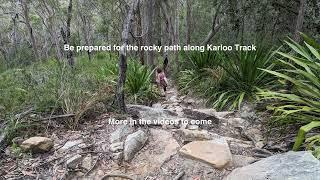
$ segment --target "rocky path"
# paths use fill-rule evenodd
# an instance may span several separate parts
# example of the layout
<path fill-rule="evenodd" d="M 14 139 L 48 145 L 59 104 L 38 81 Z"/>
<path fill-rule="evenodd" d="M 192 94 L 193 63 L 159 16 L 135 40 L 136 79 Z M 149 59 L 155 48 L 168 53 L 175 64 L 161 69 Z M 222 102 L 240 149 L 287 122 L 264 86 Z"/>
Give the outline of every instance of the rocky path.
<path fill-rule="evenodd" d="M 109 125 L 109 119 L 114 117 L 109 114 L 105 114 L 95 121 L 83 125 L 79 131 L 54 131 L 45 138 L 36 138 L 22 142 L 21 147 L 35 149 L 49 152 L 18 158 L 13 157 L 14 149 L 7 148 L 5 166 L 0 172 L 0 176 L 6 179 L 96 179 L 170 180 L 175 179 L 189 180 L 249 179 L 254 176 L 261 180 L 270 177 L 277 179 L 287 178 L 292 173 L 300 178 L 316 177 L 317 170 L 320 166 L 319 161 L 314 159 L 310 153 L 302 152 L 272 156 L 285 151 L 281 145 L 271 145 L 262 135 L 261 119 L 257 117 L 252 109 L 244 107 L 242 112 L 217 112 L 212 109 L 205 109 L 201 101 L 192 99 L 188 96 L 180 96 L 175 88 L 169 88 L 166 98 L 151 107 L 136 105 L 128 105 L 131 116 L 125 120 L 141 119 L 152 123 L 146 125 L 142 124 L 130 125 Z M 301 171 L 309 171 L 301 174 L 307 176 L 298 176 L 297 172 Z M 295 168 L 295 163 L 299 164 L 303 169 Z M 304 167 L 309 167 L 309 170 L 304 170 Z M 281 174 L 277 178 L 276 174 Z"/>

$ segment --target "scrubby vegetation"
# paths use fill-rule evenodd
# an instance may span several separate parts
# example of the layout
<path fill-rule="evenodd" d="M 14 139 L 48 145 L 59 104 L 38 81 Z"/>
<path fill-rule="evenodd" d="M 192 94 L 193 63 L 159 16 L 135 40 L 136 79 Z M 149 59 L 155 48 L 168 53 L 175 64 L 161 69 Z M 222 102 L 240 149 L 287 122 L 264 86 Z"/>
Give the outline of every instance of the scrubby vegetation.
<path fill-rule="evenodd" d="M 113 87 L 114 87 L 118 72 L 117 59 L 115 55 L 99 53 L 90 61 L 85 57 L 78 57 L 76 65 L 73 69 L 62 61 L 51 59 L 44 62 L 35 63 L 24 68 L 16 68 L 5 71 L 0 74 L 0 87 L 1 95 L 0 99 L 1 121 L 6 121 L 6 128 L 1 131 L 6 131 L 8 141 L 21 134 L 26 132 L 35 133 L 35 129 L 41 129 L 40 121 L 46 121 L 60 116 L 63 118 L 66 125 L 73 128 L 77 126 L 80 120 L 86 117 L 91 118 L 92 113 L 99 111 L 101 114 L 105 109 L 112 108 L 112 102 L 114 98 Z M 152 83 L 152 72 L 134 59 L 129 60 L 129 69 L 127 77 L 126 92 L 128 95 L 127 103 L 135 103 L 148 104 L 152 99 L 157 99 L 157 90 Z"/>
<path fill-rule="evenodd" d="M 273 61 L 274 53 L 272 49 L 266 49 L 261 46 L 257 51 L 237 52 L 226 52 L 222 53 L 213 51 L 204 53 L 192 53 L 189 55 L 184 55 L 186 60 L 192 64 L 187 66 L 181 74 L 179 78 L 179 84 L 182 91 L 190 90 L 194 91 L 199 95 L 207 100 L 208 105 L 219 110 L 227 108 L 232 109 L 236 109 L 241 107 L 241 103 L 245 100 L 254 101 L 258 99 L 257 96 L 258 89 L 270 86 L 272 86 L 273 77 L 267 73 L 260 70 L 259 68 L 263 68 L 270 69 L 274 67 Z"/>
<path fill-rule="evenodd" d="M 267 72 L 277 77 L 282 83 L 281 89 L 263 91 L 259 93 L 263 100 L 275 100 L 267 107 L 274 112 L 274 123 L 287 125 L 290 124 L 305 125 L 300 128 L 293 150 L 298 150 L 304 141 L 305 134 L 315 128 L 320 127 L 320 51 L 319 44 L 308 38 L 309 42 L 304 42 L 303 46 L 293 41 L 286 42 L 292 53 L 277 52 L 282 58 L 278 60 L 282 68 L 276 71 L 263 69 L 263 71 Z M 308 149 L 313 150 L 316 157 L 320 159 L 320 136 L 318 134 L 306 139 Z"/>
<path fill-rule="evenodd" d="M 272 119 L 270 122 L 270 126 L 285 126 L 292 125 L 301 126 L 293 149 L 298 150 L 301 146 L 304 140 L 306 133 L 319 126 L 320 110 L 319 102 L 320 98 L 320 75 L 319 62 L 320 64 L 319 44 L 315 41 L 302 33 L 304 40 L 303 46 L 292 40 L 286 41 L 284 46 L 282 46 L 278 49 L 268 48 L 270 49 L 259 48 L 259 50 L 252 52 L 232 52 L 222 53 L 218 52 L 192 53 L 183 53 L 183 56 L 186 61 L 185 65 L 177 80 L 180 88 L 182 92 L 194 94 L 206 99 L 209 106 L 218 109 L 236 109 L 241 110 L 243 102 L 259 102 L 266 105 L 266 110 L 273 112 Z M 320 142 L 319 133 L 305 140 L 308 144 L 307 148 L 314 151 L 316 157 L 320 158 Z"/>

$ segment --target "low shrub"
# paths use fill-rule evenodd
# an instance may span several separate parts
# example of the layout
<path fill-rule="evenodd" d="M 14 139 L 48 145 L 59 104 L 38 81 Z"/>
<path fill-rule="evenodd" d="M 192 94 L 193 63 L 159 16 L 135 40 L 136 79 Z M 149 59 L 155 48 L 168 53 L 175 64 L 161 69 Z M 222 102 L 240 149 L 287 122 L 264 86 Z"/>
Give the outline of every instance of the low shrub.
<path fill-rule="evenodd" d="M 286 53 L 282 52 L 277 52 L 282 58 L 278 60 L 283 67 L 277 71 L 273 70 L 263 69 L 263 71 L 273 75 L 278 78 L 283 82 L 285 82 L 280 89 L 274 89 L 262 90 L 259 94 L 263 99 L 274 102 L 267 107 L 274 112 L 274 118 L 273 122 L 277 125 L 289 125 L 287 124 L 303 125 L 300 129 L 293 149 L 298 150 L 303 143 L 306 133 L 317 127 L 320 127 L 320 52 L 319 45 L 315 41 L 311 44 L 304 42 L 304 46 L 301 45 L 291 40 L 285 43 L 290 47 L 290 51 Z M 320 139 L 319 134 L 305 140 L 309 145 L 306 147 L 314 151 L 316 157 L 320 158 Z"/>

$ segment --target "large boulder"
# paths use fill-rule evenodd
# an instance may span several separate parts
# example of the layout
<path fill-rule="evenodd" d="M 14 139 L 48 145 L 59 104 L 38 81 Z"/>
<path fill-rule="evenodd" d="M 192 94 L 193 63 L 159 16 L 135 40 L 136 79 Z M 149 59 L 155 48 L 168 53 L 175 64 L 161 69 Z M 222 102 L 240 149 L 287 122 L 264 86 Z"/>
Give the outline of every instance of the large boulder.
<path fill-rule="evenodd" d="M 315 158 L 310 152 L 303 151 L 299 152 L 291 152 L 293 151 L 282 154 L 275 155 L 261 160 L 252 164 L 236 169 L 224 179 L 229 180 L 267 180 L 265 179 L 272 180 L 280 180 L 284 179 L 297 180 L 311 180 L 320 179 L 320 161 Z"/>
<path fill-rule="evenodd" d="M 28 139 L 22 142 L 23 143 L 19 146 L 25 151 L 31 151 L 35 153 L 40 152 L 46 152 L 50 150 L 54 145 L 53 140 L 49 138 L 43 137 L 32 137 Z"/>
<path fill-rule="evenodd" d="M 221 169 L 228 165 L 232 160 L 232 155 L 229 148 L 228 144 L 225 139 L 221 138 L 217 139 L 216 139 L 208 141 L 194 141 L 183 146 L 179 151 L 181 155 L 186 157 L 192 159 L 198 160 L 206 163 L 216 168 Z"/>
<path fill-rule="evenodd" d="M 124 152 L 124 160 L 126 161 L 130 161 L 139 150 L 143 147 L 146 142 L 148 138 L 148 137 L 144 131 L 140 130 L 132 134 L 128 135 L 125 141 L 124 149 L 123 154 Z"/>

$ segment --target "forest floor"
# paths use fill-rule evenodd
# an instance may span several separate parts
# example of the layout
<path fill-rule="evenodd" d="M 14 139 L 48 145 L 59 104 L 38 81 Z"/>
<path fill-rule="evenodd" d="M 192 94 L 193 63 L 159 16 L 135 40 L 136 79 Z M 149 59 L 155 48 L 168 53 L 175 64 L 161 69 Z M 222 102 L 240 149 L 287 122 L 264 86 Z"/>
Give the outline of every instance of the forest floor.
<path fill-rule="evenodd" d="M 129 112 L 133 112 L 129 118 L 152 119 L 159 119 L 163 118 L 178 122 L 176 125 L 138 125 L 134 126 L 124 125 L 110 125 L 109 120 L 113 114 L 104 114 L 94 120 L 81 124 L 78 130 L 74 131 L 66 129 L 57 125 L 49 130 L 47 134 L 39 134 L 51 138 L 54 142 L 54 146 L 49 152 L 41 154 L 26 155 L 22 157 L 15 157 L 13 147 L 8 147 L 2 161 L 3 166 L 0 171 L 0 178 L 9 179 L 104 179 L 113 179 L 129 179 L 158 179 L 163 180 L 170 179 L 223 179 L 235 168 L 244 166 L 274 154 L 288 150 L 288 141 L 275 141 L 276 137 L 267 139 L 264 118 L 258 117 L 250 105 L 245 106 L 242 111 L 218 112 L 212 109 L 206 109 L 201 100 L 197 100 L 189 96 L 181 96 L 175 87 L 170 87 L 165 98 L 151 107 L 136 105 L 129 105 Z M 222 151 L 217 150 L 215 157 L 221 157 L 216 164 L 204 163 L 201 159 L 183 155 L 181 151 L 186 143 L 193 141 L 212 141 L 219 144 L 220 138 L 227 142 L 227 146 L 222 146 Z M 132 159 L 128 161 L 123 161 L 123 143 L 125 138 L 141 130 L 144 134 L 147 141 L 136 139 L 138 143 L 142 143 L 142 148 L 135 149 Z M 202 119 L 210 120 L 215 123 L 210 125 L 202 124 L 198 125 L 182 124 L 182 119 L 188 122 Z M 221 168 L 213 168 L 224 161 L 231 161 Z M 225 154 L 228 150 L 232 154 Z M 122 147 L 116 146 L 120 143 Z"/>

